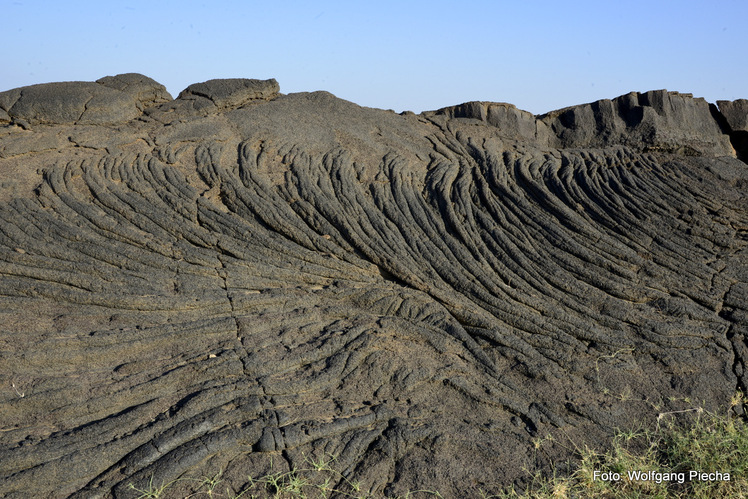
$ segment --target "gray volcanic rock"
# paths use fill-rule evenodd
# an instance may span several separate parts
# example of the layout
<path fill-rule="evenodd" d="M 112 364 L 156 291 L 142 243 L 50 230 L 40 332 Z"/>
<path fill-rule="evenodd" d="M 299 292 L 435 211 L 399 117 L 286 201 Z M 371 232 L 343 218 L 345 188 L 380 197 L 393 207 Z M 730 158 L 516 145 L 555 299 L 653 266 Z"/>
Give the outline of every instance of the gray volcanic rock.
<path fill-rule="evenodd" d="M 194 97 L 203 97 L 211 100 L 218 109 L 236 108 L 253 100 L 269 100 L 277 96 L 279 92 L 279 85 L 275 79 L 264 80 L 244 79 L 217 79 L 191 85 L 179 94 L 179 99 L 188 99 Z"/>
<path fill-rule="evenodd" d="M 533 141 L 539 144 L 546 145 L 550 142 L 551 133 L 547 125 L 542 121 L 537 120 L 531 113 L 517 109 L 513 104 L 486 102 L 469 102 L 456 106 L 452 106 L 431 112 L 426 112 L 423 116 L 431 116 L 446 115 L 449 119 L 460 118 L 476 119 L 489 124 L 499 129 L 506 136 L 516 139 L 524 139 Z"/>
<path fill-rule="evenodd" d="M 134 97 L 137 102 L 141 104 L 141 109 L 164 103 L 173 100 L 172 96 L 167 92 L 165 87 L 149 77 L 136 73 L 129 73 L 113 76 L 109 76 L 96 80 L 99 84 L 122 91 Z"/>
<path fill-rule="evenodd" d="M 157 83 L 140 75 L 119 75 L 88 84 L 46 84 L 0 93 L 0 106 L 11 119 L 27 119 L 33 126 L 0 126 L 0 459 L 0 496 L 139 498 L 149 488 L 169 484 L 164 497 L 187 497 L 199 492 L 205 477 L 219 476 L 230 494 L 269 494 L 247 478 L 309 466 L 310 460 L 335 458 L 331 486 L 346 493 L 354 481 L 374 496 L 402 496 L 412 490 L 437 490 L 445 497 L 472 497 L 530 483 L 527 470 L 547 473 L 577 445 L 605 450 L 616 430 L 656 426 L 660 413 L 685 421 L 696 407 L 723 411 L 736 390 L 748 389 L 748 166 L 735 157 L 726 123 L 735 121 L 697 98 L 662 91 L 628 95 L 534 117 L 507 104 L 475 102 L 417 115 L 363 108 L 324 92 L 281 95 L 275 80 L 214 80 L 191 86 L 170 102 Z M 95 93 L 104 124 L 81 124 Z"/>
<path fill-rule="evenodd" d="M 126 93 L 92 82 L 62 82 L 34 85 L 0 93 L 0 106 L 11 119 L 21 119 L 32 124 L 87 124 L 108 125 L 130 121 L 140 114 L 137 101 Z"/>
<path fill-rule="evenodd" d="M 732 131 L 741 131 L 748 132 L 748 99 L 739 99 L 734 101 L 717 101 L 717 105 L 719 106 L 719 110 L 725 118 Z"/>
<path fill-rule="evenodd" d="M 605 147 L 615 145 L 623 145 L 645 150 L 658 150 L 695 155 L 735 155 L 728 138 L 721 130 L 711 111 L 709 104 L 702 98 L 695 98 L 690 94 L 660 90 L 643 93 L 633 92 L 612 100 L 601 100 L 592 103 L 551 112 L 538 117 L 553 130 L 558 139 L 551 145 L 564 148 Z"/>
<path fill-rule="evenodd" d="M 717 101 L 722 116 L 723 116 L 729 130 L 730 139 L 739 159 L 748 163 L 748 100 L 744 99 L 740 99 L 733 101 Z"/>
<path fill-rule="evenodd" d="M 164 123 L 196 116 L 202 116 L 274 99 L 279 96 L 279 85 L 275 79 L 264 80 L 248 79 L 217 79 L 191 85 L 181 92 L 176 100 L 148 111 L 150 116 Z"/>

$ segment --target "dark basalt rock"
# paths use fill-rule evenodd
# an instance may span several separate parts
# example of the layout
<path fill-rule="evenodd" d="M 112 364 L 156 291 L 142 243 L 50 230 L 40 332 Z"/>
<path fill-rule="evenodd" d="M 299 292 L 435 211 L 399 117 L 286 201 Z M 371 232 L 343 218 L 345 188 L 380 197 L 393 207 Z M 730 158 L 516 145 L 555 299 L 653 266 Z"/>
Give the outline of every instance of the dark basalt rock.
<path fill-rule="evenodd" d="M 109 76 L 96 80 L 99 84 L 122 91 L 130 95 L 140 104 L 142 109 L 173 100 L 172 96 L 167 92 L 165 87 L 154 80 L 141 74 L 133 73 L 127 73 L 114 76 Z"/>
<path fill-rule="evenodd" d="M 274 99 L 279 96 L 279 85 L 275 79 L 264 80 L 248 79 L 217 79 L 191 85 L 181 92 L 176 100 L 149 111 L 151 117 L 166 122 L 197 116 L 202 116 Z"/>
<path fill-rule="evenodd" d="M 719 110 L 725 121 L 728 129 L 731 141 L 739 159 L 748 163 L 748 100 L 744 99 L 739 99 L 734 101 L 718 101 Z"/>
<path fill-rule="evenodd" d="M 0 106 L 11 119 L 21 119 L 32 124 L 89 124 L 108 125 L 130 121 L 140 114 L 137 101 L 126 93 L 92 82 L 62 82 L 33 85 L 0 93 Z"/>
<path fill-rule="evenodd" d="M 706 101 L 688 94 L 660 90 L 643 93 L 633 92 L 612 100 L 602 100 L 549 113 L 538 118 L 554 131 L 557 138 L 551 145 L 564 148 L 605 147 L 616 145 L 624 145 L 642 150 L 657 150 L 690 155 L 735 155 L 728 138 L 720 129 Z"/>
<path fill-rule="evenodd" d="M 277 96 L 279 92 L 279 85 L 275 79 L 265 80 L 243 79 L 217 79 L 191 85 L 179 94 L 179 99 L 186 99 L 200 97 L 207 98 L 219 109 L 235 108 L 254 100 L 269 100 Z"/>
<path fill-rule="evenodd" d="M 435 111 L 423 113 L 427 116 L 435 116 L 444 115 L 451 119 L 458 118 L 476 119 L 498 128 L 504 136 L 514 139 L 523 139 L 532 141 L 540 145 L 547 146 L 550 142 L 551 132 L 545 123 L 536 119 L 531 113 L 518 109 L 513 105 L 504 103 L 482 102 L 469 102 L 456 106 L 452 106 Z"/>
<path fill-rule="evenodd" d="M 604 450 L 616 429 L 655 425 L 661 412 L 688 418 L 688 409 L 723 410 L 736 389 L 748 389 L 748 198 L 748 166 L 737 158 L 729 140 L 743 122 L 741 103 L 712 109 L 703 100 L 664 91 L 628 95 L 535 117 L 508 104 L 473 102 L 415 116 L 364 108 L 322 92 L 281 95 L 275 80 L 214 80 L 190 86 L 173 101 L 157 83 L 140 75 L 120 75 L 89 83 L 44 84 L 0 93 L 0 107 L 9 116 L 0 132 L 0 495 L 6 497 L 139 497 L 138 489 L 169 483 L 169 498 L 194 494 L 202 478 L 223 472 L 221 487 L 238 494 L 253 476 L 308 465 L 308 459 L 336 456 L 334 467 L 373 495 L 403 495 L 411 489 L 439 490 L 444 497 L 470 497 L 528 483 L 526 470 L 548 471 L 552 463 L 567 460 L 572 443 Z"/>
<path fill-rule="evenodd" d="M 719 110 L 725 118 L 729 126 L 732 131 L 739 131 L 748 132 L 748 99 L 739 99 L 734 101 L 717 101 L 717 105 L 719 106 Z"/>

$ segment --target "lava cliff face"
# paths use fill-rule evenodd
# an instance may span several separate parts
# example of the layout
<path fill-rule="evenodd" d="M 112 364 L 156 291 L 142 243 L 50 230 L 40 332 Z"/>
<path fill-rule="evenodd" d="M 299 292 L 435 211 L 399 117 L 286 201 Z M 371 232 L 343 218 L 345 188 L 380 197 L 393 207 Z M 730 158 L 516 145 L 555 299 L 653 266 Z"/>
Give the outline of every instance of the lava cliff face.
<path fill-rule="evenodd" d="M 157 81 L 129 73 L 92 82 L 47 83 L 0 93 L 0 494 L 12 497 L 135 497 L 150 484 L 171 483 L 175 497 L 196 490 L 198 478 L 222 472 L 223 483 L 238 494 L 256 476 L 334 455 L 342 490 L 353 480 L 375 495 L 396 495 L 418 489 L 438 490 L 446 497 L 467 497 L 526 482 L 526 469 L 547 469 L 552 460 L 568 457 L 568 440 L 603 448 L 615 429 L 655 423 L 658 413 L 700 406 L 716 410 L 747 385 L 748 331 L 748 167 L 745 163 L 747 101 L 720 102 L 718 108 L 690 95 L 664 91 L 638 93 L 536 116 L 508 104 L 473 102 L 418 115 L 363 108 L 323 92 L 282 95 L 275 80 L 213 80 L 190 86 L 174 100 Z M 532 443 L 548 434 L 558 441 L 537 454 Z"/>

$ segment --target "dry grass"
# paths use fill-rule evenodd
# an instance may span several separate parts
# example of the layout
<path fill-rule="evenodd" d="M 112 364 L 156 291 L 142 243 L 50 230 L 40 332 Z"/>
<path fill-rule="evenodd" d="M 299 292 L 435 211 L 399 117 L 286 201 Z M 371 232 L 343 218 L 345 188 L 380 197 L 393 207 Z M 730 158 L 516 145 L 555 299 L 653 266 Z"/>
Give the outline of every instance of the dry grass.
<path fill-rule="evenodd" d="M 577 461 L 576 470 L 569 476 L 544 477 L 539 474 L 533 475 L 528 490 L 520 491 L 510 488 L 498 494 L 491 495 L 480 492 L 483 498 L 511 499 L 528 498 L 538 499 L 589 498 L 619 499 L 640 498 L 709 498 L 748 497 L 748 426 L 743 408 L 748 409 L 745 397 L 737 393 L 726 415 L 711 414 L 699 408 L 659 414 L 655 430 L 620 431 L 614 438 L 610 450 L 600 453 L 586 447 L 574 447 Z M 248 485 L 237 493 L 227 487 L 221 492 L 221 472 L 209 478 L 202 478 L 196 492 L 188 497 L 298 499 L 339 497 L 357 499 L 368 499 L 374 496 L 362 490 L 360 485 L 336 470 L 334 457 L 317 460 L 307 458 L 306 467 L 289 471 L 273 473 L 257 478 L 248 477 Z M 171 497 L 167 490 L 174 482 L 157 486 L 153 484 L 142 490 L 131 487 L 141 494 L 138 499 L 158 499 Z M 730 480 L 689 480 L 690 471 L 730 473 Z M 437 491 L 420 490 L 407 493 L 404 497 L 442 497 Z M 629 479 L 629 472 L 652 473 L 650 480 Z M 676 415 L 692 415 L 690 425 L 677 424 Z M 601 473 L 617 473 L 621 478 L 617 481 L 600 479 Z M 537 439 L 537 450 L 551 438 Z M 744 416 L 735 416 L 734 407 Z"/>

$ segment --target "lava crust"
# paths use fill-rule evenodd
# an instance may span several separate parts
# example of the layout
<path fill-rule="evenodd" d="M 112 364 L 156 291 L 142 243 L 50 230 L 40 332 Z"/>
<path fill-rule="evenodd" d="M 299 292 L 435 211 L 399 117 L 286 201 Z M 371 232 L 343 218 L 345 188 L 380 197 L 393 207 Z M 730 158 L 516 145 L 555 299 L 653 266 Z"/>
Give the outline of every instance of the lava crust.
<path fill-rule="evenodd" d="M 527 483 L 527 470 L 549 470 L 552 462 L 569 458 L 569 442 L 604 449 L 616 429 L 655 424 L 658 413 L 693 408 L 722 409 L 737 389 L 746 390 L 748 350 L 748 166 L 744 163 L 745 101 L 720 102 L 720 109 L 690 95 L 664 91 L 637 93 L 537 116 L 500 103 L 475 102 L 418 115 L 364 108 L 322 92 L 282 95 L 275 80 L 212 80 L 191 86 L 175 100 L 153 79 L 131 73 L 92 81 L 37 85 L 0 93 L 0 495 L 7 497 L 138 497 L 136 489 L 172 481 L 175 498 L 194 492 L 198 478 L 222 471 L 223 485 L 238 493 L 252 476 L 304 466 L 307 460 L 334 455 L 336 469 L 374 495 L 401 495 L 416 489 L 439 490 L 444 497 L 469 497 Z M 549 434 L 555 439 L 538 454 L 533 443 Z"/>

